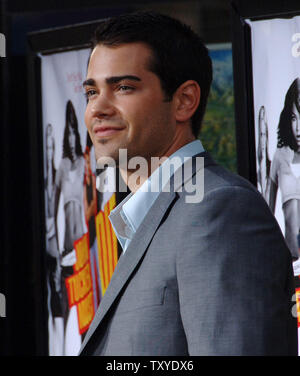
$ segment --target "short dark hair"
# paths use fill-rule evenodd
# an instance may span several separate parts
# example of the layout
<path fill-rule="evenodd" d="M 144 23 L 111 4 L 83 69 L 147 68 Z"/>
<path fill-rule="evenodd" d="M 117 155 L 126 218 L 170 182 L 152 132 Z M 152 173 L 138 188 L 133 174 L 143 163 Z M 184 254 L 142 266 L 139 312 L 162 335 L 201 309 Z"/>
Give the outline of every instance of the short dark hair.
<path fill-rule="evenodd" d="M 78 123 L 77 118 L 74 107 L 71 101 L 72 100 L 68 100 L 66 107 L 66 118 L 64 134 L 63 143 L 63 157 L 65 158 L 69 158 L 73 163 L 73 155 L 72 155 L 69 143 L 69 126 L 71 126 L 75 134 L 75 152 L 77 156 L 81 156 L 83 155 L 78 128 Z"/>
<path fill-rule="evenodd" d="M 292 107 L 294 103 L 300 115 L 300 78 L 296 78 L 292 83 L 289 88 L 286 94 L 285 99 L 284 106 L 280 116 L 278 127 L 278 140 L 277 147 L 280 148 L 284 146 L 289 146 L 292 150 L 296 151 L 298 150 L 298 146 L 292 130 L 292 121 L 291 119 Z"/>
<path fill-rule="evenodd" d="M 192 126 L 193 134 L 197 137 L 200 130 L 202 121 L 205 111 L 208 96 L 212 79 L 212 64 L 207 49 L 201 39 L 190 27 L 171 17 L 153 12 L 136 12 L 122 15 L 103 20 L 96 29 L 92 42 L 92 49 L 99 44 L 107 46 L 116 46 L 128 43 L 141 42 L 149 46 L 153 53 L 153 57 L 150 62 L 149 70 L 154 73 L 159 77 L 162 88 L 166 96 L 166 100 L 171 100 L 175 92 L 180 85 L 188 80 L 195 80 L 199 85 L 201 89 L 201 94 L 200 103 L 192 118 Z"/>

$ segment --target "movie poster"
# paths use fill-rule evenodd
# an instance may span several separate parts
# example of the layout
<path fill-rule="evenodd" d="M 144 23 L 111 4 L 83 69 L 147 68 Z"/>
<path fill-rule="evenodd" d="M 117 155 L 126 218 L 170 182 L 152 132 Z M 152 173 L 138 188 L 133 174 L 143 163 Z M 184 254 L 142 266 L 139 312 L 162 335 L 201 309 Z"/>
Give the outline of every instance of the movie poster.
<path fill-rule="evenodd" d="M 298 311 L 298 334 L 300 326 L 299 298 L 300 282 L 300 149 L 300 15 L 287 19 L 274 19 L 255 21 L 247 20 L 251 27 L 252 56 L 253 66 L 253 85 L 255 128 L 257 178 L 257 187 L 264 197 L 278 221 L 292 256 L 296 287 L 295 303 Z"/>
<path fill-rule="evenodd" d="M 46 234 L 45 250 L 46 258 L 48 298 L 48 309 L 49 355 L 77 355 L 84 337 L 110 280 L 118 259 L 118 245 L 108 217 L 109 213 L 116 204 L 116 195 L 113 191 L 101 193 L 96 189 L 96 176 L 94 151 L 84 123 L 84 115 L 86 104 L 82 83 L 85 79 L 89 53 L 89 49 L 84 49 L 42 56 L 42 106 L 44 150 L 44 179 Z"/>

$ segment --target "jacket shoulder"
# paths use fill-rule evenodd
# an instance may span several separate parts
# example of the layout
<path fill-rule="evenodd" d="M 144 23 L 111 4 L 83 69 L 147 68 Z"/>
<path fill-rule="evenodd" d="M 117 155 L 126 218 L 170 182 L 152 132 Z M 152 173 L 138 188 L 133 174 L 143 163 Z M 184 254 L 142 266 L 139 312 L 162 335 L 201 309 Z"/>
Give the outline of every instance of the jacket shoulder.
<path fill-rule="evenodd" d="M 231 193 L 236 197 L 241 194 L 244 196 L 256 197 L 259 201 L 262 200 L 266 204 L 264 199 L 255 186 L 246 179 L 234 173 L 229 171 L 215 162 L 207 152 L 200 155 L 200 156 L 204 157 L 204 168 L 199 170 L 195 173 L 193 175 L 189 182 L 181 187 L 179 194 L 180 199 L 184 199 L 185 202 L 188 202 L 187 196 L 191 196 L 194 194 L 202 198 L 196 203 L 200 203 L 212 194 L 218 196 L 222 196 L 223 192 L 226 196 Z M 198 195 L 201 190 L 202 195 Z M 189 201 L 193 203 L 193 200 Z"/>

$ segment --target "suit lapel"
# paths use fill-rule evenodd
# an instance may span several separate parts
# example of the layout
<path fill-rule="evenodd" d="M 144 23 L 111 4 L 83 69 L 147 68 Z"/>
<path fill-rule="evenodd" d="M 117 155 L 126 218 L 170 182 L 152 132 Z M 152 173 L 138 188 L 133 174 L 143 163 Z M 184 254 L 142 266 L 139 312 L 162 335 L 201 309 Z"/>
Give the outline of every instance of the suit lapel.
<path fill-rule="evenodd" d="M 102 299 L 98 309 L 86 335 L 82 344 L 80 354 L 97 328 L 101 323 L 108 311 L 135 269 L 143 256 L 161 221 L 168 208 L 176 197 L 175 191 L 177 191 L 179 187 L 178 180 L 171 177 L 170 192 L 161 192 L 152 207 L 139 227 L 135 235 L 131 241 L 125 253 L 122 254 L 118 262 L 107 289 Z M 181 186 L 196 173 L 197 164 L 193 162 L 190 174 L 186 174 L 181 181 Z M 205 166 L 212 163 L 212 161 L 208 154 L 204 152 L 193 157 L 195 162 L 195 157 L 205 157 Z M 199 168 L 203 168 L 202 164 Z"/>
<path fill-rule="evenodd" d="M 172 192 L 163 192 L 158 197 L 153 206 L 141 224 L 129 245 L 125 253 L 122 254 L 118 262 L 107 289 L 103 297 L 98 309 L 82 344 L 80 352 L 81 352 L 93 334 L 96 329 L 101 323 L 104 317 L 126 283 L 138 264 L 145 252 L 161 221 L 165 213 L 170 205 L 176 197 L 176 193 Z"/>

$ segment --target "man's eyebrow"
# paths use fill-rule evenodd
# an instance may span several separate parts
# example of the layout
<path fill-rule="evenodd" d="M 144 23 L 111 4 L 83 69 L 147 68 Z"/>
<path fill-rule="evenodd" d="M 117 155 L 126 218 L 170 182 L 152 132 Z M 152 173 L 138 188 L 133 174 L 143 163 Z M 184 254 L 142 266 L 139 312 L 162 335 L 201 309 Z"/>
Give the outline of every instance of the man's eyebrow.
<path fill-rule="evenodd" d="M 132 75 L 125 75 L 121 76 L 114 76 L 106 78 L 106 80 L 105 80 L 107 84 L 114 84 L 124 80 L 141 81 L 141 80 L 138 76 Z"/>
<path fill-rule="evenodd" d="M 95 86 L 95 80 L 90 78 L 90 79 L 85 80 L 82 84 L 83 87 L 88 86 Z"/>
<path fill-rule="evenodd" d="M 141 78 L 137 77 L 139 76 L 131 75 L 124 75 L 120 76 L 112 76 L 105 79 L 106 83 L 109 84 L 114 84 L 124 80 L 141 81 Z M 83 87 L 88 86 L 95 86 L 96 84 L 95 80 L 91 78 L 86 80 L 82 83 Z"/>

